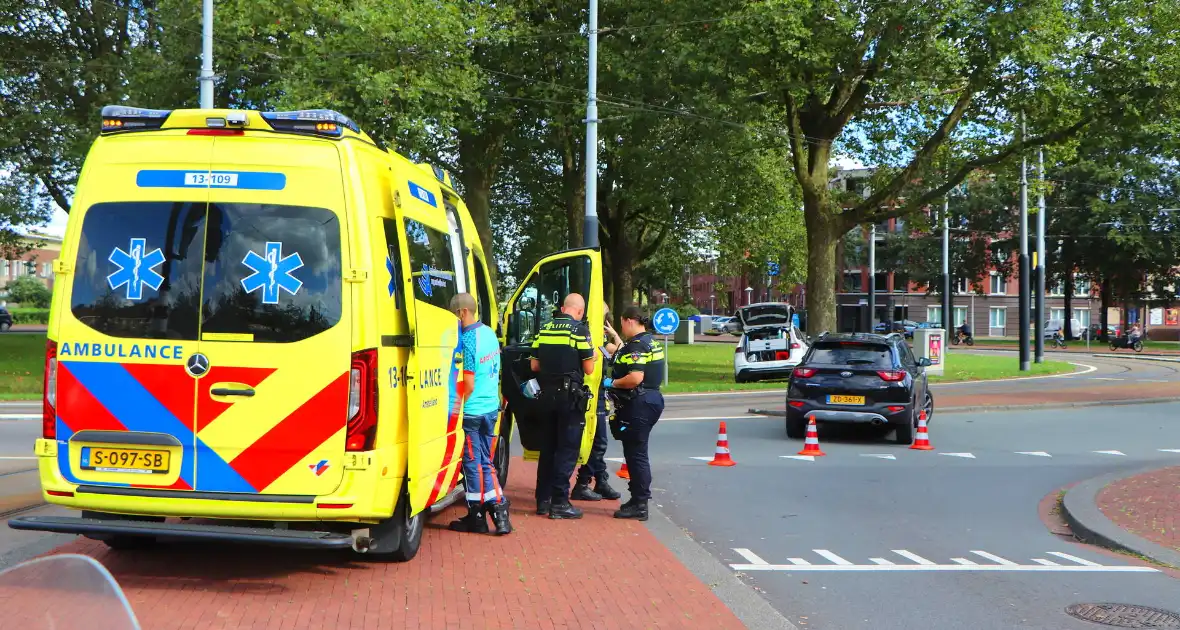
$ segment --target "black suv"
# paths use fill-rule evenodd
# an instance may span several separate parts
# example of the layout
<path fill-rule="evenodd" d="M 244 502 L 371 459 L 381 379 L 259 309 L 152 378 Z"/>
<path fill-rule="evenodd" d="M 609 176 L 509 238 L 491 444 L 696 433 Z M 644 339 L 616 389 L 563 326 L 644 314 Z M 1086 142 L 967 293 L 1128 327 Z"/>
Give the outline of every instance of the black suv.
<path fill-rule="evenodd" d="M 817 423 L 856 423 L 880 426 L 888 424 L 896 429 L 896 443 L 911 444 L 919 410 L 926 410 L 928 422 L 933 412 L 933 397 L 929 391 L 925 369 L 930 363 L 928 359 L 916 359 L 901 334 L 840 334 L 824 333 L 818 337 L 791 375 L 787 389 L 786 431 L 789 438 L 804 438 L 808 416 L 814 415 Z"/>
<path fill-rule="evenodd" d="M 13 321 L 11 314 L 2 306 L 0 306 L 0 332 L 6 332 L 11 328 Z"/>

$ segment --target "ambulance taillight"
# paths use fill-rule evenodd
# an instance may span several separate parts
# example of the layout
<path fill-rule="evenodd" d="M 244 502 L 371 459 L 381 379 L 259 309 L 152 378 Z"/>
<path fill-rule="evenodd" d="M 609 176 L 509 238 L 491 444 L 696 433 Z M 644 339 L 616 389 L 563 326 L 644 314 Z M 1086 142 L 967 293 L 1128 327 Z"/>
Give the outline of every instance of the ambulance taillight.
<path fill-rule="evenodd" d="M 54 439 L 56 435 L 57 352 L 57 346 L 55 341 L 49 340 L 47 344 L 44 374 L 43 395 L 43 439 Z"/>
<path fill-rule="evenodd" d="M 378 406 L 377 349 L 369 349 L 353 353 L 350 373 L 348 415 L 346 438 L 346 451 L 363 451 L 372 450 L 376 434 Z"/>

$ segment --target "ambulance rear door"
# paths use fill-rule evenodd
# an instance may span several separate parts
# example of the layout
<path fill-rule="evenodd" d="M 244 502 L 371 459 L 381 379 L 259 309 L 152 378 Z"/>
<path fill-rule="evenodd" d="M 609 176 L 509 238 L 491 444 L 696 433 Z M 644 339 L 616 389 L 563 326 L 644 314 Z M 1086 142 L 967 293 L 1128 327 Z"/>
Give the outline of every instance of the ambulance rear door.
<path fill-rule="evenodd" d="M 197 489 L 202 491 L 284 495 L 300 501 L 333 493 L 342 480 L 352 361 L 352 304 L 343 288 L 349 263 L 346 205 L 338 146 L 332 142 L 290 135 L 248 134 L 217 137 L 211 162 L 208 222 L 205 248 L 199 353 L 207 368 L 196 376 Z"/>
<path fill-rule="evenodd" d="M 394 193 L 398 235 L 402 238 L 399 251 L 403 293 L 407 298 L 406 312 L 412 340 L 404 377 L 408 404 L 408 461 L 407 472 L 411 513 L 415 514 L 444 498 L 457 482 L 460 472 L 462 440 L 462 405 L 457 389 L 462 369 L 459 320 L 450 310 L 450 300 L 458 293 L 467 291 L 465 250 L 454 211 L 444 207 L 442 192 L 436 181 L 419 169 L 395 169 Z"/>
<path fill-rule="evenodd" d="M 181 131 L 150 131 L 100 137 L 92 148 L 81 177 L 57 272 L 49 337 L 57 361 L 54 417 L 46 428 L 46 437 L 56 438 L 60 474 L 69 482 L 87 486 L 92 493 L 135 493 L 124 488 L 183 491 L 195 488 L 194 383 L 185 368 L 185 359 L 197 350 L 201 273 L 208 190 L 202 186 L 185 186 L 187 174 L 207 174 L 213 146 L 212 138 L 188 137 Z"/>
<path fill-rule="evenodd" d="M 540 448 L 540 426 L 549 419 L 540 417 L 537 401 L 525 397 L 522 390 L 523 384 L 537 376 L 530 368 L 531 345 L 541 327 L 553 319 L 569 293 L 580 293 L 587 301 L 585 317 L 596 352 L 604 342 L 604 309 L 601 255 L 597 249 L 577 249 L 550 255 L 537 263 L 519 286 L 505 307 L 502 346 L 502 392 L 516 424 L 520 441 L 527 454 Z M 601 354 L 597 354 L 595 373 L 584 380 L 595 396 L 589 408 L 579 461 L 585 462 L 588 457 L 596 425 L 596 399 L 602 378 Z"/>

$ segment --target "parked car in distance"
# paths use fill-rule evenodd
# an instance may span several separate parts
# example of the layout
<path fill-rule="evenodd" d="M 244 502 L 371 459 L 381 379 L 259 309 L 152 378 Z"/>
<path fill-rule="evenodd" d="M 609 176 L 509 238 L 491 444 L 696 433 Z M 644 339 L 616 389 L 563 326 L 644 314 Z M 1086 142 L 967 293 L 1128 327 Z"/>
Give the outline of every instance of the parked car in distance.
<path fill-rule="evenodd" d="M 1101 338 L 1101 324 L 1091 324 L 1083 333 L 1084 338 L 1090 338 L 1097 339 Z M 1115 337 L 1123 335 L 1121 326 L 1113 324 L 1107 324 L 1107 337 Z"/>
<path fill-rule="evenodd" d="M 720 315 L 718 316 L 712 316 L 711 321 L 711 326 L 709 330 L 704 331 L 704 334 L 709 335 L 719 335 L 725 332 L 725 324 L 729 321 L 733 319 L 731 316 L 726 316 Z"/>
<path fill-rule="evenodd" d="M 0 306 L 0 332 L 7 332 L 11 327 L 13 323 L 13 319 L 11 315 L 4 306 Z"/>
<path fill-rule="evenodd" d="M 736 383 L 741 383 L 773 378 L 787 378 L 809 348 L 804 336 L 793 323 L 793 307 L 784 303 L 759 303 L 739 309 L 738 317 L 742 326 L 741 338 L 735 348 L 734 361 L 734 375 Z"/>
<path fill-rule="evenodd" d="M 809 416 L 814 416 L 818 423 L 845 423 L 892 427 L 898 444 L 911 444 L 920 410 L 925 411 L 929 422 L 934 412 L 933 396 L 929 390 L 925 369 L 931 362 L 926 358 L 916 358 L 901 334 L 882 335 L 861 333 L 825 333 L 816 338 L 808 352 L 794 369 L 789 380 L 786 399 L 786 430 L 788 438 L 803 438 Z"/>
<path fill-rule="evenodd" d="M 1044 326 L 1042 332 L 1043 337 L 1047 339 L 1053 337 L 1059 329 L 1064 334 L 1064 319 L 1050 319 Z M 1075 318 L 1071 320 L 1071 332 L 1073 333 L 1070 339 L 1078 339 L 1083 333 L 1083 327 L 1078 319 Z"/>
<path fill-rule="evenodd" d="M 892 332 L 902 333 L 907 338 L 913 338 L 913 332 L 918 326 L 917 322 L 909 320 L 894 320 Z M 887 322 L 878 322 L 874 327 L 874 332 L 878 334 L 885 334 Z"/>

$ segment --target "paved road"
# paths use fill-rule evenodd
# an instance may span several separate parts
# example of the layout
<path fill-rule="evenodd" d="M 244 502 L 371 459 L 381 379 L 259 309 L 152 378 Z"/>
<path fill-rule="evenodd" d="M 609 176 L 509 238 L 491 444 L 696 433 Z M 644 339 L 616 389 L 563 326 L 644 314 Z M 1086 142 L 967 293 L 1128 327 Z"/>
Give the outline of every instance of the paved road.
<path fill-rule="evenodd" d="M 1083 629 L 1095 627 L 1062 614 L 1066 605 L 1082 602 L 1119 602 L 1173 609 L 1180 608 L 1180 581 L 1127 558 L 1109 555 L 1051 534 L 1038 515 L 1038 502 L 1067 484 L 1107 472 L 1135 468 L 1153 462 L 1180 462 L 1180 432 L 1175 428 L 1180 402 L 1147 405 L 1008 413 L 965 413 L 940 415 L 930 428 L 935 452 L 913 451 L 879 439 L 880 434 L 821 428 L 821 447 L 828 455 L 811 461 L 790 458 L 802 447 L 799 441 L 786 439 L 780 419 L 750 419 L 728 423 L 728 437 L 737 467 L 719 469 L 690 458 L 710 456 L 716 421 L 661 422 L 653 436 L 656 500 L 677 524 L 738 573 L 801 628 L 1022 628 Z"/>
<path fill-rule="evenodd" d="M 989 382 L 975 382 L 935 384 L 931 386 L 937 401 L 942 393 L 952 396 L 969 395 L 995 395 L 999 401 L 1004 396 L 1015 392 L 1040 391 L 1064 391 L 1121 385 L 1180 383 L 1180 363 L 1119 358 L 1109 358 L 1045 353 L 1050 360 L 1062 360 L 1077 364 L 1078 371 L 1072 374 L 1043 377 L 1028 377 Z M 748 416 L 747 411 L 752 408 L 765 409 L 781 409 L 785 406 L 784 388 L 757 391 L 704 394 L 676 394 L 667 396 L 666 418 L 731 417 Z M 1017 362 L 1015 354 L 1003 352 L 971 351 L 976 354 L 1002 354 Z"/>

